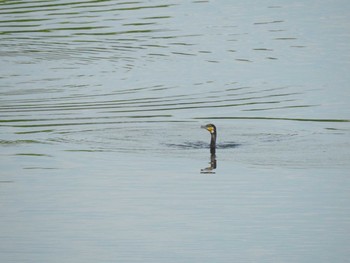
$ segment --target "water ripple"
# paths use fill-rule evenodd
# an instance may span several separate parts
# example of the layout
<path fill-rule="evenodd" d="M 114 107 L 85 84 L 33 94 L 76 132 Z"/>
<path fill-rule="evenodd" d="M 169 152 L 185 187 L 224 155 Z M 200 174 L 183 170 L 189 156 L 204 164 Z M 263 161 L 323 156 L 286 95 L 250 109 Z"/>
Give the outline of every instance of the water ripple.
<path fill-rule="evenodd" d="M 246 9 L 243 2 L 234 7 L 226 2 L 219 5 L 209 1 L 193 1 L 185 4 L 169 0 L 160 2 L 150 1 L 76 1 L 55 1 L 4 1 L 0 3 L 0 49 L 2 74 L 0 78 L 0 125 L 4 132 L 4 142 L 39 141 L 59 143 L 87 144 L 97 150 L 110 150 L 109 143 L 122 142 L 117 148 L 125 151 L 130 148 L 129 143 L 136 149 L 146 150 L 150 143 L 138 140 L 134 144 L 128 136 L 135 138 L 151 136 L 150 141 L 167 136 L 162 131 L 168 129 L 162 125 L 196 123 L 202 120 L 214 121 L 227 120 L 273 120 L 321 122 L 348 122 L 348 117 L 323 116 L 322 112 L 328 113 L 328 104 L 318 100 L 322 85 L 312 84 L 299 68 L 305 60 L 314 55 L 302 33 L 289 25 L 295 21 L 285 14 L 285 7 L 264 7 L 265 16 L 259 13 L 249 18 L 242 15 Z M 74 147 L 70 150 L 88 151 L 89 147 Z M 170 139 L 176 145 L 178 140 L 175 133 Z M 313 61 L 307 61 L 306 65 L 313 65 Z M 98 139 L 107 137 L 103 143 Z M 87 136 L 83 140 L 78 136 Z"/>

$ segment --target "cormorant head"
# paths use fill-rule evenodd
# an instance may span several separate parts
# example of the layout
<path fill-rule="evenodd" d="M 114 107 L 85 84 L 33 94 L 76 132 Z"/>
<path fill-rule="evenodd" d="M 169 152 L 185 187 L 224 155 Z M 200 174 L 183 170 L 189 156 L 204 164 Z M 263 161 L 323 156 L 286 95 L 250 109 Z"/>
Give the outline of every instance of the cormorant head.
<path fill-rule="evenodd" d="M 216 134 L 216 128 L 214 124 L 208 124 L 200 127 L 203 128 L 207 130 L 212 134 Z"/>

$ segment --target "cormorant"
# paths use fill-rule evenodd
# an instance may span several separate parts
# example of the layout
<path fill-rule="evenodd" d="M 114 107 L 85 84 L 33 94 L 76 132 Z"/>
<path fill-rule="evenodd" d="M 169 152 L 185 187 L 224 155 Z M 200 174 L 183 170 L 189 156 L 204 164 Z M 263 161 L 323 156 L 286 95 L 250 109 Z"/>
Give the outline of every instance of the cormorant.
<path fill-rule="evenodd" d="M 208 124 L 200 127 L 203 128 L 209 131 L 211 135 L 210 150 L 211 154 L 214 155 L 216 150 L 216 139 L 217 135 L 216 126 L 213 124 Z"/>

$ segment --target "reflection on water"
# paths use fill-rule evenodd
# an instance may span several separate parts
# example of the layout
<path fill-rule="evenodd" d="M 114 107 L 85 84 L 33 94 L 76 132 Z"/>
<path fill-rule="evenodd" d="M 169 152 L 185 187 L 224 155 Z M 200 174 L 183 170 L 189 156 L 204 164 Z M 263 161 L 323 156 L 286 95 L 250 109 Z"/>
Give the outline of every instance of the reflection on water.
<path fill-rule="evenodd" d="M 217 167 L 217 162 L 215 152 L 214 154 L 210 154 L 210 166 L 200 170 L 201 174 L 215 174 L 215 171 L 214 171 Z"/>
<path fill-rule="evenodd" d="M 350 4 L 345 1 L 326 1 L 322 3 L 278 3 L 271 1 L 181 1 L 46 1 L 19 1 L 0 1 L 0 75 L 1 225 L 0 256 L 4 262 L 49 262 L 58 257 L 63 261 L 86 262 L 144 262 L 148 257 L 154 262 L 343 262 L 348 259 L 349 200 L 348 189 L 350 115 L 348 86 L 350 53 L 348 28 Z M 209 151 L 208 138 L 197 126 L 211 122 L 220 127 L 216 155 L 209 155 L 209 167 L 201 169 L 200 173 L 215 173 L 221 176 L 201 176 L 198 172 L 208 160 Z"/>

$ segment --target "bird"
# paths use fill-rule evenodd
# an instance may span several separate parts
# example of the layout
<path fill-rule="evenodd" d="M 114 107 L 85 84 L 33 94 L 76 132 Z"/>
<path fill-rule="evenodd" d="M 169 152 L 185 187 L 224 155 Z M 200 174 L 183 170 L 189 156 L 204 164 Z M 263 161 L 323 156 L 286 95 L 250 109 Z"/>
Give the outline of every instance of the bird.
<path fill-rule="evenodd" d="M 213 124 L 206 124 L 208 125 L 204 125 L 200 127 L 203 128 L 209 131 L 211 135 L 210 148 L 210 153 L 213 155 L 215 155 L 216 149 L 216 143 L 217 133 L 216 126 Z"/>

